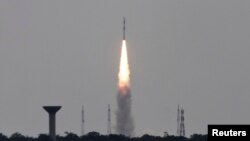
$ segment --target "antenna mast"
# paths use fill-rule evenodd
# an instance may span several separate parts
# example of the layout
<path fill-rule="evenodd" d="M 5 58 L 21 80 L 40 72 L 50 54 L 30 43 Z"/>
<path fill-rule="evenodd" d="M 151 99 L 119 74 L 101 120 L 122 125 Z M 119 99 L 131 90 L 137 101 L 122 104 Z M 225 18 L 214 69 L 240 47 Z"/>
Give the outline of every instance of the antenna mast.
<path fill-rule="evenodd" d="M 111 134 L 111 114 L 110 105 L 108 105 L 108 119 L 107 132 L 108 135 Z"/>
<path fill-rule="evenodd" d="M 84 106 L 82 106 L 82 114 L 81 127 L 81 135 L 83 136 L 85 134 L 84 125 L 85 120 L 84 119 Z"/>
<path fill-rule="evenodd" d="M 180 130 L 180 136 L 183 136 L 184 138 L 185 134 L 185 130 L 184 117 L 184 110 L 182 107 L 181 112 L 181 117 Z"/>
<path fill-rule="evenodd" d="M 178 104 L 177 115 L 177 136 L 180 136 L 180 111 L 179 106 Z"/>

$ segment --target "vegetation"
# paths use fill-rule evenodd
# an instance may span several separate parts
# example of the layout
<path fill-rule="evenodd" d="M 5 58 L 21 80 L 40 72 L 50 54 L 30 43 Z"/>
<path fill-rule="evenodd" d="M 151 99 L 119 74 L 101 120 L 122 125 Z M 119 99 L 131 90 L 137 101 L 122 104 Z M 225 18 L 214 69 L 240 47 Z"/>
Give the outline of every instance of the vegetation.
<path fill-rule="evenodd" d="M 193 135 L 189 138 L 173 136 L 163 137 L 158 136 L 154 136 L 146 134 L 141 137 L 134 137 L 132 138 L 121 135 L 112 134 L 110 135 L 102 135 L 97 132 L 91 132 L 83 136 L 79 136 L 73 133 L 69 133 L 67 132 L 66 131 L 65 136 L 57 136 L 57 141 L 207 141 L 207 135 L 203 135 L 195 134 Z M 0 141 L 51 141 L 53 140 L 49 136 L 45 134 L 41 134 L 37 137 L 30 137 L 22 135 L 19 133 L 15 133 L 8 137 L 7 136 L 0 133 Z"/>

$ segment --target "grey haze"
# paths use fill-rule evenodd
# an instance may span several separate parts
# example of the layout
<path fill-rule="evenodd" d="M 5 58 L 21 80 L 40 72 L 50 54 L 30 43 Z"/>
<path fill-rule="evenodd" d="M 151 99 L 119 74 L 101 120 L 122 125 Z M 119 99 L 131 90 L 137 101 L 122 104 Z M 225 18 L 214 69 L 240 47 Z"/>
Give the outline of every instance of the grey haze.
<path fill-rule="evenodd" d="M 58 1 L 45 0 L 41 1 L 21 0 L 0 0 L 0 132 L 9 135 L 15 132 L 19 132 L 25 135 L 37 136 L 39 133 L 48 133 L 48 114 L 42 109 L 42 105 L 62 105 L 62 109 L 57 114 L 57 130 L 60 135 L 67 131 L 80 134 L 81 124 L 81 105 L 84 104 L 85 110 L 85 132 L 96 131 L 105 134 L 107 127 L 107 105 L 111 103 L 112 113 L 112 118 L 115 119 L 117 84 L 117 77 L 120 51 L 122 40 L 122 16 L 126 17 L 126 28 L 128 52 L 131 71 L 132 114 L 136 125 L 135 132 L 137 136 L 147 133 L 161 136 L 165 130 L 172 134 L 176 134 L 176 123 L 177 105 L 181 104 L 185 110 L 185 120 L 187 135 L 207 132 L 207 124 L 244 124 L 249 123 L 250 115 L 249 109 L 250 105 L 250 27 L 250 0 L 125 0 L 77 0 L 73 1 L 63 0 Z M 111 120 L 114 128 L 115 121 Z"/>

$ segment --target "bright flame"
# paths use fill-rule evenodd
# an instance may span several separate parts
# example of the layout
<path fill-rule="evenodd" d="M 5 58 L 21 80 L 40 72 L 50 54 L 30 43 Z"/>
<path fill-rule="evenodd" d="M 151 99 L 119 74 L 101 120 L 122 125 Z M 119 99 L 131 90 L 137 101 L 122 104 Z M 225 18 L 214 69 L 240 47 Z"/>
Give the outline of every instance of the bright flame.
<path fill-rule="evenodd" d="M 119 72 L 118 76 L 119 80 L 119 88 L 123 88 L 131 86 L 130 85 L 130 76 L 129 78 L 130 74 L 128 60 L 127 54 L 126 41 L 127 40 L 123 40 L 122 45 L 121 55 L 120 62 Z"/>

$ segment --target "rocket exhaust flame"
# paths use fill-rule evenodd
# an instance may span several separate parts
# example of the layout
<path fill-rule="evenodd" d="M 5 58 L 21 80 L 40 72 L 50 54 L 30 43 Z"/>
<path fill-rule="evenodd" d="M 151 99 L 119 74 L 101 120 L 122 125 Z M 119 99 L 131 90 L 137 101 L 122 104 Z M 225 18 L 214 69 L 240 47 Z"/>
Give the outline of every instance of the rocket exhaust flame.
<path fill-rule="evenodd" d="M 119 80 L 119 84 L 118 85 L 119 89 L 125 88 L 129 88 L 130 86 L 130 76 L 129 76 L 130 74 L 128 60 L 127 53 L 126 42 L 127 41 L 123 40 L 122 45 L 121 55 L 120 62 L 119 72 L 118 76 Z"/>
<path fill-rule="evenodd" d="M 119 79 L 118 86 L 118 92 L 117 97 L 118 109 L 116 113 L 116 131 L 118 134 L 122 134 L 128 136 L 133 136 L 134 134 L 134 124 L 133 119 L 131 113 L 131 104 L 132 102 L 130 88 L 130 74 L 128 60 L 127 53 L 126 40 L 123 40 L 122 45 L 120 62 L 118 78 Z"/>

